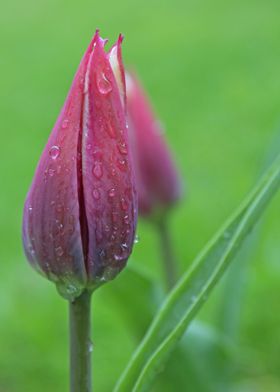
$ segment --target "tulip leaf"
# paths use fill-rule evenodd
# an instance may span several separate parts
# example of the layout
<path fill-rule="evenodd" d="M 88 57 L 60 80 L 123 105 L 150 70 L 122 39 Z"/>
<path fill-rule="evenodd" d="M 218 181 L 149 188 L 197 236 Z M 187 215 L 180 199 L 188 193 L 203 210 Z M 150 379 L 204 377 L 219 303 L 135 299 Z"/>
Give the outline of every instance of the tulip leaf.
<path fill-rule="evenodd" d="M 133 356 L 115 388 L 115 392 L 125 392 L 129 391 L 138 392 L 147 390 L 159 371 L 163 370 L 166 361 L 171 351 L 175 348 L 178 341 L 183 335 L 186 329 L 224 273 L 227 267 L 233 260 L 237 252 L 272 198 L 279 188 L 280 184 L 280 155 L 256 187 L 222 228 L 214 237 L 197 257 L 190 268 L 167 296 L 164 302 L 158 311 L 145 336 Z"/>

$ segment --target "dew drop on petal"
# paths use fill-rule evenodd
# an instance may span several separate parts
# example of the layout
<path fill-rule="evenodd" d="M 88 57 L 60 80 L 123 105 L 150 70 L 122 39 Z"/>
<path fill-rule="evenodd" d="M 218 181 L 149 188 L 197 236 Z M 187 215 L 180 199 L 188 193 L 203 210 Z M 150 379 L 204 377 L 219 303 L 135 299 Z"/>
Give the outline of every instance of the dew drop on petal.
<path fill-rule="evenodd" d="M 110 122 L 109 121 L 106 127 L 106 130 L 108 134 L 111 138 L 116 138 L 116 133 L 114 128 Z"/>
<path fill-rule="evenodd" d="M 123 211 L 126 211 L 128 208 L 128 203 L 124 197 L 122 197 L 121 200 L 121 207 Z"/>
<path fill-rule="evenodd" d="M 119 159 L 117 162 L 119 168 L 123 171 L 125 171 L 127 167 L 127 163 L 126 159 Z"/>
<path fill-rule="evenodd" d="M 60 148 L 57 146 L 55 145 L 51 147 L 49 151 L 50 158 L 51 157 L 53 160 L 57 159 L 60 154 Z"/>
<path fill-rule="evenodd" d="M 93 172 L 94 176 L 98 179 L 102 179 L 101 178 L 103 174 L 103 170 L 102 165 L 100 162 L 96 162 L 93 168 Z"/>
<path fill-rule="evenodd" d="M 127 155 L 128 151 L 127 150 L 127 146 L 125 142 L 120 142 L 118 145 L 118 149 L 121 154 L 123 155 Z"/>
<path fill-rule="evenodd" d="M 51 168 L 49 168 L 48 171 L 49 176 L 51 176 L 51 177 L 55 174 L 55 170 Z"/>
<path fill-rule="evenodd" d="M 115 254 L 113 257 L 114 257 L 115 261 L 121 261 L 125 259 L 126 258 L 122 255 Z"/>
<path fill-rule="evenodd" d="M 108 192 L 108 196 L 111 198 L 113 198 L 115 195 L 115 188 L 111 188 Z"/>
<path fill-rule="evenodd" d="M 92 193 L 93 197 L 95 200 L 99 200 L 100 198 L 100 193 L 98 189 L 94 189 Z"/>
<path fill-rule="evenodd" d="M 62 128 L 65 129 L 67 128 L 69 124 L 69 120 L 68 119 L 64 119 L 62 123 Z"/>
<path fill-rule="evenodd" d="M 58 257 L 61 257 L 63 254 L 64 253 L 62 247 L 60 246 L 55 249 L 55 250 Z"/>
<path fill-rule="evenodd" d="M 123 219 L 125 224 L 129 224 L 129 215 L 125 215 Z"/>
<path fill-rule="evenodd" d="M 134 244 L 137 244 L 139 241 L 139 237 L 136 233 L 134 240 Z"/>
<path fill-rule="evenodd" d="M 100 93 L 104 95 L 106 95 L 110 92 L 112 91 L 112 86 L 110 81 L 109 81 L 104 73 L 99 73 L 97 77 L 97 87 Z"/>

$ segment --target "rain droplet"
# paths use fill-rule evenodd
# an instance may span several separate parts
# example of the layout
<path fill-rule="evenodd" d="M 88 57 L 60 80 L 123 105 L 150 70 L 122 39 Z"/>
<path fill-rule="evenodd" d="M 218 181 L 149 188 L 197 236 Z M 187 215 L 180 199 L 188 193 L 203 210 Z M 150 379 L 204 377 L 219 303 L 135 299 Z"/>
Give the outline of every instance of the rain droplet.
<path fill-rule="evenodd" d="M 62 212 L 63 210 L 63 206 L 60 204 L 58 204 L 56 208 L 57 213 L 58 212 Z"/>
<path fill-rule="evenodd" d="M 126 211 L 128 208 L 128 203 L 124 197 L 122 197 L 121 200 L 121 206 L 122 210 Z"/>
<path fill-rule="evenodd" d="M 121 261 L 125 259 L 125 258 L 127 258 L 122 255 L 115 254 L 113 257 L 114 257 L 115 261 Z"/>
<path fill-rule="evenodd" d="M 111 170 L 111 175 L 114 176 L 116 175 L 116 170 L 117 169 L 113 168 Z"/>
<path fill-rule="evenodd" d="M 67 293 L 70 295 L 72 295 L 78 292 L 79 291 L 74 285 L 70 284 L 68 284 L 66 288 Z"/>
<path fill-rule="evenodd" d="M 192 305 L 196 300 L 196 296 L 194 295 L 192 295 L 190 300 L 191 302 Z"/>
<path fill-rule="evenodd" d="M 100 198 L 100 193 L 98 189 L 94 189 L 92 193 L 93 197 L 95 200 L 99 200 Z"/>
<path fill-rule="evenodd" d="M 107 78 L 104 73 L 102 73 L 98 75 L 97 81 L 97 85 L 98 89 L 101 94 L 106 95 L 110 92 L 112 91 L 112 86 L 110 82 Z"/>
<path fill-rule="evenodd" d="M 32 206 L 30 206 L 28 207 L 29 213 L 32 213 L 32 209 L 33 210 Z"/>
<path fill-rule="evenodd" d="M 230 232 L 226 231 L 223 233 L 223 237 L 226 239 L 229 239 L 230 237 Z"/>
<path fill-rule="evenodd" d="M 87 150 L 91 150 L 92 146 L 91 144 L 87 144 L 86 148 Z"/>
<path fill-rule="evenodd" d="M 60 246 L 55 249 L 55 250 L 58 257 L 61 257 L 63 254 L 64 253 L 62 247 Z"/>
<path fill-rule="evenodd" d="M 125 142 L 120 142 L 118 145 L 118 149 L 121 154 L 123 155 L 127 155 L 128 151 L 127 150 L 127 146 Z"/>
<path fill-rule="evenodd" d="M 139 237 L 136 233 L 134 240 L 134 244 L 140 243 L 139 242 Z"/>
<path fill-rule="evenodd" d="M 67 128 L 69 124 L 69 120 L 68 119 L 64 119 L 62 123 L 62 128 L 65 129 Z"/>
<path fill-rule="evenodd" d="M 111 138 L 116 138 L 116 133 L 114 128 L 110 122 L 109 122 L 106 127 L 106 130 L 108 134 Z"/>
<path fill-rule="evenodd" d="M 88 347 L 88 351 L 91 353 L 93 350 L 93 343 L 90 341 L 89 340 Z"/>
<path fill-rule="evenodd" d="M 121 246 L 121 248 L 123 251 L 128 250 L 128 244 L 126 243 L 122 243 Z"/>
<path fill-rule="evenodd" d="M 60 154 L 60 148 L 58 146 L 54 145 L 54 147 L 53 145 L 49 151 L 49 153 L 50 157 L 54 160 L 57 159 Z"/>
<path fill-rule="evenodd" d="M 115 196 L 115 190 L 116 189 L 112 188 L 108 191 L 108 195 L 111 199 L 112 198 Z"/>
<path fill-rule="evenodd" d="M 48 171 L 49 176 L 51 176 L 51 177 L 55 174 L 55 170 L 51 168 L 49 168 Z"/>
<path fill-rule="evenodd" d="M 129 224 L 129 215 L 125 215 L 123 219 L 125 224 Z"/>
<path fill-rule="evenodd" d="M 101 178 L 103 174 L 103 170 L 102 165 L 100 162 L 96 162 L 93 168 L 93 173 L 96 178 L 99 179 Z"/>
<path fill-rule="evenodd" d="M 126 169 L 127 163 L 126 159 L 119 159 L 117 162 L 119 168 L 123 171 L 127 170 Z"/>

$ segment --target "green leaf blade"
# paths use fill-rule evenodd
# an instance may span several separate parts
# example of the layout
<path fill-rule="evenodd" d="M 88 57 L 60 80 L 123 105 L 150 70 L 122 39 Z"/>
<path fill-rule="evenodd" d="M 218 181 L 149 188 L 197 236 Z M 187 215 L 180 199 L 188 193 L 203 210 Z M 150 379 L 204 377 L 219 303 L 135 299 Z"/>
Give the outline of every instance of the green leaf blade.
<path fill-rule="evenodd" d="M 184 333 L 187 327 L 223 274 L 229 264 L 234 258 L 236 252 L 240 247 L 280 186 L 280 155 L 257 186 L 232 217 L 198 256 L 189 271 L 185 274 L 167 297 L 154 319 L 146 335 L 136 351 L 116 387 L 114 392 L 126 392 L 130 391 L 137 392 L 146 390 L 163 365 L 170 352 Z"/>

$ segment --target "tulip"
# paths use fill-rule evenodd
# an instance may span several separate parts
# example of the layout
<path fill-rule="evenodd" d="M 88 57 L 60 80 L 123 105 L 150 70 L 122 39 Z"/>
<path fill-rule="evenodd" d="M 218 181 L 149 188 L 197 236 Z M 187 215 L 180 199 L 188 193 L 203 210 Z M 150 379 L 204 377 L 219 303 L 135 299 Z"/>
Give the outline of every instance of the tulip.
<path fill-rule="evenodd" d="M 178 174 L 169 149 L 164 139 L 162 129 L 152 110 L 151 105 L 145 93 L 135 75 L 126 73 L 128 118 L 129 126 L 131 133 L 131 142 L 134 149 L 133 153 L 139 206 L 139 213 L 146 217 L 160 214 L 167 211 L 179 198 L 181 194 L 181 186 Z"/>
<path fill-rule="evenodd" d="M 169 228 L 168 213 L 170 209 L 180 197 L 181 193 L 181 186 L 178 174 L 175 165 L 168 147 L 164 139 L 162 130 L 159 122 L 154 115 L 151 105 L 145 93 L 135 75 L 126 73 L 127 93 L 128 120 L 130 132 L 130 141 L 133 148 L 133 153 L 139 208 L 139 212 L 142 216 L 150 219 L 155 225 L 159 238 L 162 257 L 162 265 L 165 284 L 167 290 L 171 289 L 177 280 L 177 271 L 176 260 L 173 249 L 171 236 Z"/>
<path fill-rule="evenodd" d="M 121 54 L 122 36 L 107 54 L 104 49 L 106 41 L 102 39 L 97 31 L 80 64 L 69 93 L 41 157 L 30 189 L 25 202 L 23 222 L 23 242 L 26 255 L 31 265 L 47 278 L 55 282 L 61 294 L 68 299 L 76 298 L 86 289 L 92 289 L 113 278 L 123 269 L 132 250 L 134 240 L 137 214 L 137 206 L 134 176 L 131 163 L 131 154 L 128 144 L 126 117 L 126 99 L 124 71 Z"/>

